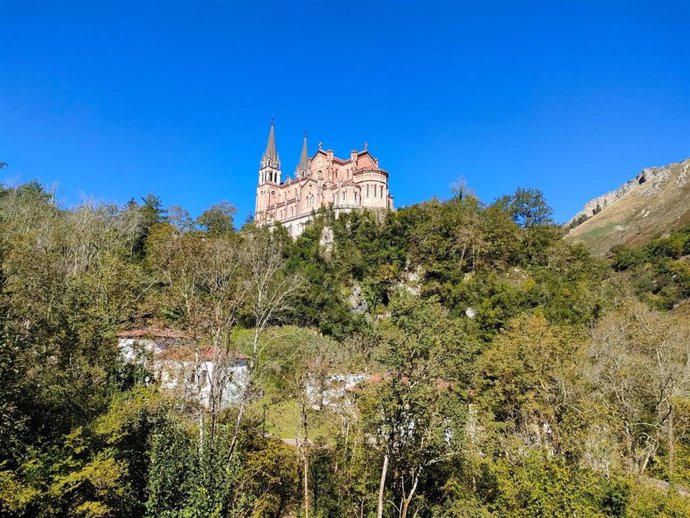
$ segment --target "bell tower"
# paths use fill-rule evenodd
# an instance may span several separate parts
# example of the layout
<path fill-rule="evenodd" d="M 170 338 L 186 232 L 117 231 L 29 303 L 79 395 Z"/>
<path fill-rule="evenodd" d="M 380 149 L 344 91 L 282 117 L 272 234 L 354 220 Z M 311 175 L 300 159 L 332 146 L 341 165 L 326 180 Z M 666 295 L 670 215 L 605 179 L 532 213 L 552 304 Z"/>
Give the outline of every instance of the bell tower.
<path fill-rule="evenodd" d="M 281 184 L 281 177 L 280 160 L 276 150 L 275 139 L 275 127 L 274 120 L 272 119 L 266 148 L 260 163 L 259 176 L 259 184 L 268 183 L 277 184 Z"/>
<path fill-rule="evenodd" d="M 280 185 L 281 181 L 280 159 L 276 150 L 275 137 L 275 124 L 272 118 L 267 144 L 260 163 L 256 200 L 255 209 L 255 220 L 258 221 L 265 217 L 264 212 L 271 204 L 275 186 Z"/>

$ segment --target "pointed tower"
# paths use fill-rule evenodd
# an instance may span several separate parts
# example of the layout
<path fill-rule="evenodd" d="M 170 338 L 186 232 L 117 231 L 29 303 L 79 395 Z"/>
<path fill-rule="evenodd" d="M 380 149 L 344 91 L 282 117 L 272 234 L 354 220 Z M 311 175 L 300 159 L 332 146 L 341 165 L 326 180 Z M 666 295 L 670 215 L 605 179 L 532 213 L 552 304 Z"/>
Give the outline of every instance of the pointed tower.
<path fill-rule="evenodd" d="M 296 168 L 294 175 L 295 179 L 299 179 L 309 175 L 309 160 L 307 138 L 306 132 L 305 132 L 302 149 L 299 162 Z"/>
<path fill-rule="evenodd" d="M 276 150 L 275 139 L 275 127 L 274 120 L 272 119 L 266 148 L 260 163 L 259 176 L 259 184 L 267 183 L 280 184 L 281 178 L 280 160 Z"/>
<path fill-rule="evenodd" d="M 276 150 L 274 120 L 272 119 L 266 148 L 260 163 L 258 183 L 256 194 L 255 211 L 255 221 L 261 223 L 266 222 L 270 215 L 269 207 L 275 203 L 274 195 L 275 191 L 272 187 L 281 184 L 281 177 L 280 160 Z"/>

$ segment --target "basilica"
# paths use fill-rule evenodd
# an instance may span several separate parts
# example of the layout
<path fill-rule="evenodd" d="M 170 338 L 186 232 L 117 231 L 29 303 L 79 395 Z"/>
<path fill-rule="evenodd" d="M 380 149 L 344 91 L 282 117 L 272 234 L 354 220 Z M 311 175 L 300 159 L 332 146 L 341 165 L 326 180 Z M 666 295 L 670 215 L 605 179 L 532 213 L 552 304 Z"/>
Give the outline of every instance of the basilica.
<path fill-rule="evenodd" d="M 333 150 L 324 150 L 320 144 L 316 153 L 310 158 L 305 134 L 299 162 L 292 177 L 282 178 L 281 164 L 275 141 L 275 126 L 272 121 L 266 148 L 260 163 L 255 210 L 255 222 L 260 225 L 268 225 L 281 222 L 292 236 L 298 236 L 320 207 L 332 207 L 336 214 L 363 209 L 389 210 L 393 208 L 393 199 L 388 190 L 388 172 L 380 168 L 378 161 L 369 152 L 365 143 L 363 151 L 352 151 L 347 159 L 335 158 Z"/>

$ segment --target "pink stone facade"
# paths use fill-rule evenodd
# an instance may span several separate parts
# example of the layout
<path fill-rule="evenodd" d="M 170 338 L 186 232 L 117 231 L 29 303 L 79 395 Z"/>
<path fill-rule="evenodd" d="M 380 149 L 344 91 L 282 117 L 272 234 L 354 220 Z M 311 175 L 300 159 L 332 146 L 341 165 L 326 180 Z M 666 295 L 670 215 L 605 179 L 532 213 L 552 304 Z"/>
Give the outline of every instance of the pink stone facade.
<path fill-rule="evenodd" d="M 380 168 L 378 160 L 371 155 L 366 148 L 362 151 L 352 151 L 347 159 L 335 157 L 333 151 L 320 149 L 309 159 L 305 136 L 300 161 L 293 175 L 283 180 L 279 157 L 275 147 L 274 128 L 272 124 L 266 149 L 260 165 L 255 210 L 255 222 L 260 225 L 269 225 L 280 221 L 292 236 L 300 235 L 318 208 L 331 206 L 337 214 L 354 210 L 367 209 L 390 210 L 393 206 L 393 199 L 388 190 L 388 172 Z"/>

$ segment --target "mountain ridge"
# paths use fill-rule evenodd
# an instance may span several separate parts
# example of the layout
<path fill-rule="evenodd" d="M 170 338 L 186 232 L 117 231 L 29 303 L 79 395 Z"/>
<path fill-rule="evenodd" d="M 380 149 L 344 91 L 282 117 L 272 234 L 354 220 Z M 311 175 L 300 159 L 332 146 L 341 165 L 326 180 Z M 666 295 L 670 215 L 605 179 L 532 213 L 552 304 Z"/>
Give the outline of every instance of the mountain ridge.
<path fill-rule="evenodd" d="M 633 178 L 614 190 L 588 201 L 580 211 L 568 221 L 566 240 L 582 243 L 596 255 L 603 256 L 616 245 L 638 245 L 690 222 L 690 158 L 682 161 L 658 167 L 649 167 L 642 170 Z"/>

